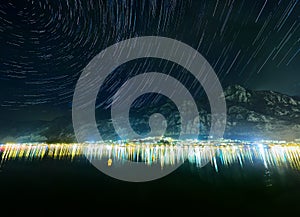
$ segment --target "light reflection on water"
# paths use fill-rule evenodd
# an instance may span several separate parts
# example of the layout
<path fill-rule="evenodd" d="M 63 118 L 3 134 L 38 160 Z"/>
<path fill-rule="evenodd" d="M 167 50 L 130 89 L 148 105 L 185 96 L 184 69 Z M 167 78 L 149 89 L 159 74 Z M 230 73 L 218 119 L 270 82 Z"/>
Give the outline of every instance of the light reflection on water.
<path fill-rule="evenodd" d="M 108 143 L 102 144 L 52 144 L 36 143 L 34 144 L 4 144 L 0 146 L 0 158 L 1 162 L 0 167 L 4 166 L 6 162 L 16 160 L 32 161 L 41 160 L 46 158 L 55 159 L 73 160 L 86 158 L 95 159 L 109 159 L 106 166 L 110 166 L 116 162 L 121 162 L 126 160 L 139 162 L 150 165 L 154 163 L 159 163 L 162 168 L 166 165 L 172 165 L 183 162 L 187 159 L 191 163 L 195 164 L 196 166 L 201 167 L 203 161 L 209 161 L 216 171 L 218 171 L 219 166 L 229 166 L 233 164 L 239 164 L 242 168 L 244 164 L 252 164 L 260 162 L 267 168 L 283 168 L 294 169 L 300 171 L 300 144 L 270 144 L 262 145 L 250 144 L 246 145 L 242 144 L 227 144 L 219 145 L 203 144 L 183 145 L 129 144 L 124 145 Z"/>

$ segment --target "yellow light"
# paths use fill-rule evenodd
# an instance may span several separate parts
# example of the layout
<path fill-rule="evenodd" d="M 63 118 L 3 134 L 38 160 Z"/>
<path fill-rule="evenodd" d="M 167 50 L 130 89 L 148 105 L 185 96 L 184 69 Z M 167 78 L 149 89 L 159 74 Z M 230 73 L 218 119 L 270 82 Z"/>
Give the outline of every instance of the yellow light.
<path fill-rule="evenodd" d="M 112 164 L 112 159 L 109 159 L 107 163 L 108 165 L 109 168 Z"/>

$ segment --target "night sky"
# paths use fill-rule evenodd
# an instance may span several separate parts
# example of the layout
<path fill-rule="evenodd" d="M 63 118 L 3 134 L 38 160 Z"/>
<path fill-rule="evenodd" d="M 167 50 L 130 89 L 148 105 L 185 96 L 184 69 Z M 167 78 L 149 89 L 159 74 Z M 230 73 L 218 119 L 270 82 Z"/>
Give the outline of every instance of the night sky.
<path fill-rule="evenodd" d="M 213 67 L 224 87 L 233 84 L 240 84 L 248 88 L 256 90 L 272 90 L 292 95 L 300 96 L 300 4 L 299 0 L 227 0 L 139 1 L 57 0 L 1 0 L 0 5 L 0 118 L 49 119 L 63 114 L 71 109 L 72 97 L 76 83 L 83 69 L 95 55 L 108 46 L 125 39 L 138 36 L 164 36 L 179 40 L 198 50 L 209 62 Z M 166 62 L 158 62 L 154 60 L 139 60 L 121 67 L 108 81 L 106 88 L 106 96 L 110 96 L 110 92 L 135 73 L 155 70 L 165 72 L 171 71 L 183 80 L 188 77 L 187 72 Z"/>

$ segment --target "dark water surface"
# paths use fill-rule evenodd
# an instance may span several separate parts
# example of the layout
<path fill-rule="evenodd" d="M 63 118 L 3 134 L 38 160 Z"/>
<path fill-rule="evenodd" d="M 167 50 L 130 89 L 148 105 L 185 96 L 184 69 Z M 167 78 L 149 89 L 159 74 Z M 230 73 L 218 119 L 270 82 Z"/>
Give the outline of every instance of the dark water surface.
<path fill-rule="evenodd" d="M 76 158 L 72 162 L 65 159 L 59 160 L 46 157 L 41 160 L 27 161 L 17 159 L 6 162 L 0 171 L 1 202 L 2 206 L 12 204 L 26 204 L 32 207 L 42 207 L 51 205 L 57 208 L 67 206 L 82 208 L 92 207 L 103 208 L 111 205 L 117 207 L 124 205 L 129 207 L 142 206 L 156 212 L 158 207 L 175 210 L 179 207 L 188 210 L 197 210 L 201 213 L 211 212 L 221 214 L 246 212 L 273 214 L 295 214 L 299 210 L 300 198 L 300 171 L 292 169 L 265 168 L 261 161 L 250 165 L 246 164 L 242 167 L 236 163 L 229 166 L 220 166 L 217 173 L 211 164 L 199 169 L 192 163 L 187 162 L 171 174 L 158 180 L 144 183 L 130 183 L 110 178 L 95 168 L 84 158 Z"/>

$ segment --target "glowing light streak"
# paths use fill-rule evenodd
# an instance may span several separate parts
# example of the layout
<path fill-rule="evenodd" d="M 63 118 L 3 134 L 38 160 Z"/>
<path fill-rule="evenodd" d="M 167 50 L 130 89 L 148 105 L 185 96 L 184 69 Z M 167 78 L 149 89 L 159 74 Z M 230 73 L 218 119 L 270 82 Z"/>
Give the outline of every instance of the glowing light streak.
<path fill-rule="evenodd" d="M 4 167 L 7 162 L 16 160 L 31 161 L 38 161 L 47 158 L 57 160 L 67 160 L 74 161 L 75 159 L 87 157 L 93 159 L 110 159 L 109 166 L 121 161 L 132 161 L 144 163 L 150 166 L 155 163 L 159 163 L 162 169 L 168 165 L 174 165 L 175 163 L 182 162 L 186 159 L 197 166 L 201 167 L 203 161 L 210 160 L 212 165 L 217 172 L 220 170 L 220 166 L 229 166 L 234 164 L 238 164 L 242 167 L 246 164 L 254 165 L 254 163 L 262 162 L 265 168 L 291 168 L 300 171 L 300 144 L 293 143 L 279 144 L 260 144 L 256 145 L 252 144 L 238 144 L 234 143 L 218 145 L 207 143 L 199 143 L 195 144 L 162 145 L 147 143 L 149 144 L 134 144 L 136 143 L 122 145 L 113 143 L 101 144 L 89 144 L 85 143 L 81 144 L 46 144 L 42 143 L 28 144 L 6 144 L 0 145 L 0 167 Z"/>

